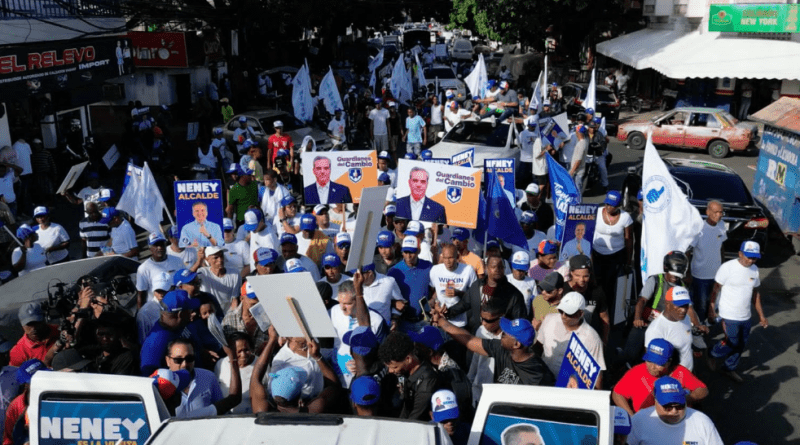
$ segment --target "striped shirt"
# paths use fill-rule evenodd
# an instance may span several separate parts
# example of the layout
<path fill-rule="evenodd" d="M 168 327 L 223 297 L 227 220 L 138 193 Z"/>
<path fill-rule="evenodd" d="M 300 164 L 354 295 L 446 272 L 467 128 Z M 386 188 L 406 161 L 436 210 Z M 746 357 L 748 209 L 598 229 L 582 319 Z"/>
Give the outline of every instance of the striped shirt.
<path fill-rule="evenodd" d="M 81 239 L 86 240 L 87 250 L 87 257 L 94 257 L 99 253 L 102 247 L 106 245 L 110 237 L 110 229 L 108 225 L 97 222 L 91 222 L 86 217 L 79 222 L 79 231 Z"/>

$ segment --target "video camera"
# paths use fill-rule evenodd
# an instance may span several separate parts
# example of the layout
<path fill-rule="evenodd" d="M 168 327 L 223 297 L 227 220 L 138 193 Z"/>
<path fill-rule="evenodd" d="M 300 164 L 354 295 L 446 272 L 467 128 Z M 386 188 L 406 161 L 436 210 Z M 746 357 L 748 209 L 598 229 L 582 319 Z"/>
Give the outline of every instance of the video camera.
<path fill-rule="evenodd" d="M 118 296 L 137 292 L 131 277 L 123 274 L 102 282 L 97 276 L 85 275 L 71 285 L 63 282 L 58 282 L 52 286 L 48 285 L 48 298 L 41 306 L 48 322 L 59 319 L 65 320 L 73 314 L 73 309 L 78 305 L 78 298 L 81 290 L 87 287 L 91 287 L 96 297 L 106 298 L 109 304 L 114 304 L 118 302 Z M 75 314 L 79 319 L 83 316 L 88 316 L 88 313 L 84 314 L 79 311 Z"/>

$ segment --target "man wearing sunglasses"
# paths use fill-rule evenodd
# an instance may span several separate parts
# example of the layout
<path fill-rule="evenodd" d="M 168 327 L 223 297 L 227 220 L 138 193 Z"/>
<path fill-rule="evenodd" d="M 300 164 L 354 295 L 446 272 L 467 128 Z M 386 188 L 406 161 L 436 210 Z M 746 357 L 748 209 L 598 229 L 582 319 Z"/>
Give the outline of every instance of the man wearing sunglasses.
<path fill-rule="evenodd" d="M 200 338 L 196 328 L 190 323 L 191 311 L 199 308 L 199 300 L 192 298 L 183 290 L 174 290 L 166 293 L 159 303 L 161 310 L 159 320 L 153 327 L 142 345 L 140 359 L 141 376 L 149 376 L 157 369 L 163 367 L 166 363 L 164 358 L 170 342 L 181 337 L 186 328 L 191 334 L 190 338 L 195 342 Z M 195 349 L 200 350 L 199 344 L 195 343 Z"/>
<path fill-rule="evenodd" d="M 686 391 L 674 377 L 664 376 L 657 380 L 654 386 L 655 406 L 637 412 L 631 419 L 631 431 L 627 439 L 628 445 L 638 445 L 657 442 L 662 443 L 677 443 L 707 445 L 722 445 L 722 441 L 715 426 L 709 417 L 702 413 L 686 406 Z"/>

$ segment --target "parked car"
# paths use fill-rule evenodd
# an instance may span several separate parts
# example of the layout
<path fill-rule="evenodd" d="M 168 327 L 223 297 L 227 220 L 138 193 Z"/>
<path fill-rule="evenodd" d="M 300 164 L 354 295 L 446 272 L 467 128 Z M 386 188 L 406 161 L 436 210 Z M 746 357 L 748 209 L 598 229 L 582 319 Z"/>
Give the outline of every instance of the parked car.
<path fill-rule="evenodd" d="M 465 39 L 456 39 L 453 44 L 450 51 L 450 56 L 452 59 L 463 60 L 472 60 L 473 54 L 473 48 L 472 44 L 469 40 Z"/>
<path fill-rule="evenodd" d="M 602 85 L 596 85 L 596 104 L 595 111 L 597 116 L 605 117 L 607 125 L 616 123 L 619 117 L 619 103 L 616 96 L 610 88 Z M 561 91 L 569 118 L 579 113 L 584 112 L 585 108 L 583 102 L 586 98 L 588 84 L 581 83 L 569 82 L 561 87 Z"/>
<path fill-rule="evenodd" d="M 466 87 L 463 81 L 457 77 L 457 76 L 450 65 L 435 64 L 430 68 L 424 70 L 424 75 L 427 82 L 436 84 L 438 80 L 438 87 L 440 91 L 444 89 L 452 89 L 456 95 L 456 100 L 460 102 L 466 100 Z"/>
<path fill-rule="evenodd" d="M 471 148 L 475 149 L 472 167 L 483 167 L 484 159 L 505 158 L 514 158 L 519 163 L 520 153 L 512 127 L 507 123 L 497 123 L 492 119 L 486 119 L 482 121 L 468 120 L 459 122 L 450 131 L 446 133 L 441 141 L 430 148 L 434 158 L 450 158 L 455 155 Z M 518 130 L 523 130 L 518 125 Z"/>
<path fill-rule="evenodd" d="M 284 127 L 284 132 L 288 134 L 292 137 L 292 141 L 298 146 L 306 136 L 311 135 L 314 139 L 318 150 L 329 150 L 333 144 L 327 136 L 326 132 L 310 126 L 304 123 L 293 116 L 283 111 L 277 110 L 255 110 L 240 114 L 233 117 L 224 127 L 224 137 L 232 147 L 236 145 L 233 139 L 234 132 L 239 126 L 239 117 L 243 116 L 247 117 L 248 125 L 253 128 L 256 136 L 255 138 L 262 147 L 266 147 L 269 136 L 275 133 L 273 123 L 277 120 L 283 121 Z"/>
<path fill-rule="evenodd" d="M 723 245 L 726 256 L 736 256 L 743 241 L 750 240 L 758 242 L 763 252 L 766 247 L 769 223 L 768 214 L 763 204 L 753 197 L 741 177 L 729 167 L 718 163 L 701 160 L 666 158 L 664 160 L 671 174 L 692 205 L 696 207 L 705 220 L 707 202 L 714 200 L 721 202 L 725 213 L 722 219 L 727 232 L 727 239 Z M 642 165 L 631 167 L 623 185 L 623 203 L 626 211 L 638 213 L 638 203 L 636 197 L 642 183 Z"/>
<path fill-rule="evenodd" d="M 758 137 L 757 127 L 752 124 L 738 122 L 732 115 L 722 109 L 695 107 L 680 107 L 655 117 L 649 121 L 637 121 L 621 124 L 618 129 L 617 138 L 633 149 L 644 149 L 646 142 L 646 135 L 651 131 L 653 144 L 680 148 L 692 148 L 706 150 L 713 158 L 724 158 L 732 151 L 742 151 L 757 147 Z"/>

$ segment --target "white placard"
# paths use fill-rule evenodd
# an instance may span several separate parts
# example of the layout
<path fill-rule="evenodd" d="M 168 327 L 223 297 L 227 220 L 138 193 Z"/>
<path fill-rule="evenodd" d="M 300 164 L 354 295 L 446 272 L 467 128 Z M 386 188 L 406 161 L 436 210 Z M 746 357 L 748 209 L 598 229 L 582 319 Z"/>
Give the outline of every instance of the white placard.
<path fill-rule="evenodd" d="M 324 337 L 333 338 L 336 334 L 329 316 L 312 276 L 309 272 L 302 272 L 248 277 L 250 283 L 279 335 L 285 337 L 304 337 L 303 331 L 296 321 L 295 317 L 286 297 L 292 297 L 295 301 L 301 317 L 305 322 L 311 337 L 320 338 Z"/>
<path fill-rule="evenodd" d="M 72 166 L 68 173 L 62 182 L 56 194 L 61 194 L 70 188 L 74 186 L 84 169 L 88 163 L 88 160 L 79 164 Z"/>
<path fill-rule="evenodd" d="M 271 323 L 269 318 L 266 313 L 264 306 L 259 302 L 249 308 L 251 314 L 257 323 L 259 327 L 263 332 L 267 332 Z"/>
<path fill-rule="evenodd" d="M 228 344 L 225 338 L 223 328 L 219 320 L 216 316 L 212 315 L 208 319 L 207 323 L 209 331 L 212 335 L 221 345 L 226 346 Z"/>
<path fill-rule="evenodd" d="M 107 168 L 111 170 L 114 165 L 120 157 L 120 154 L 115 144 L 110 147 L 110 148 L 102 158 Z"/>
<path fill-rule="evenodd" d="M 372 264 L 377 236 L 380 230 L 381 217 L 386 200 L 387 191 L 390 186 L 368 187 L 362 190 L 361 201 L 359 205 L 355 228 L 351 235 L 352 244 L 345 270 L 350 271 L 358 268 L 366 264 Z"/>

